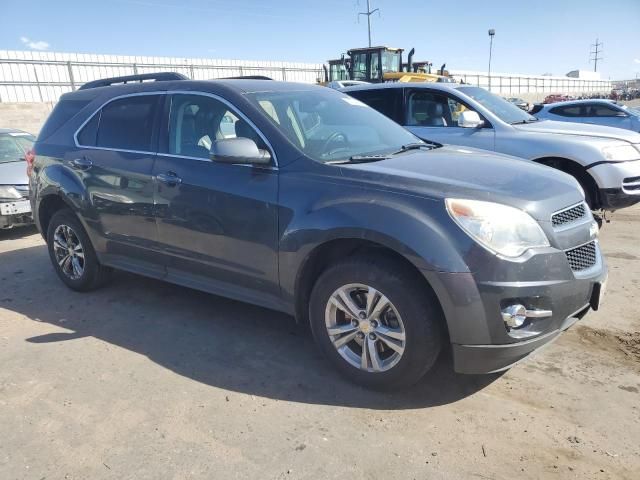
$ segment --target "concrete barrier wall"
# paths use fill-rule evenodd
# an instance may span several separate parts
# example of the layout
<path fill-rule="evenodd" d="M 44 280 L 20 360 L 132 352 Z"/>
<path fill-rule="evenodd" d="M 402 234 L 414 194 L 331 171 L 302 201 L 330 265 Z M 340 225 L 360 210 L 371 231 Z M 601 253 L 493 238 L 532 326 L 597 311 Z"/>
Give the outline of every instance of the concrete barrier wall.
<path fill-rule="evenodd" d="M 24 102 L 14 102 L 12 103 L 0 103 L 0 128 L 13 128 L 21 130 L 37 135 L 46 119 L 53 108 L 54 104 L 50 102 L 32 102 L 28 103 Z"/>

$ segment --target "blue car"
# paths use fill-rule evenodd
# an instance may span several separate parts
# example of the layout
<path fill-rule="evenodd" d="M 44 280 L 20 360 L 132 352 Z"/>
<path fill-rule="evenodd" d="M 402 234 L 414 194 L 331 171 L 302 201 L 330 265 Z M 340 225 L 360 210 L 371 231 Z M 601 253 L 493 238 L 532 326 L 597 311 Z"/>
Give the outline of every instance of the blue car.
<path fill-rule="evenodd" d="M 640 111 L 610 100 L 602 100 L 594 99 L 592 100 L 581 100 L 561 102 L 550 104 L 540 105 L 536 105 L 531 113 L 540 119 L 545 119 L 559 121 L 595 124 L 631 130 L 636 132 L 640 132 Z"/>

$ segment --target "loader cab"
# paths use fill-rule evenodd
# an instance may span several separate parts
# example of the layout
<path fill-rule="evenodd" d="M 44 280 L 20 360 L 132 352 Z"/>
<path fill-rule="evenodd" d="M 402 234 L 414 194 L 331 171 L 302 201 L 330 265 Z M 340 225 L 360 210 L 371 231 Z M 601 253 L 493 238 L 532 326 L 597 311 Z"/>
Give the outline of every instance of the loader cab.
<path fill-rule="evenodd" d="M 342 59 L 328 60 L 329 67 L 328 82 L 337 81 L 349 80 L 349 61 L 344 58 L 340 58 Z"/>
<path fill-rule="evenodd" d="M 350 58 L 350 66 L 349 70 L 351 79 L 376 83 L 383 82 L 385 73 L 397 73 L 402 71 L 402 55 L 403 49 L 384 47 L 370 47 L 366 48 L 351 49 L 347 52 Z"/>

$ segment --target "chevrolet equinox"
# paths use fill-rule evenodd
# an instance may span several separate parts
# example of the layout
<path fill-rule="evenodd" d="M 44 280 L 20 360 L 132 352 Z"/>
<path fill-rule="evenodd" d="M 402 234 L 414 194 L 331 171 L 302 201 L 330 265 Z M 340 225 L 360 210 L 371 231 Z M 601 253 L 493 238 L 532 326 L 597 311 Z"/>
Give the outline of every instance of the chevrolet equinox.
<path fill-rule="evenodd" d="M 32 209 L 58 277 L 71 289 L 85 292 L 104 283 L 114 267 L 292 314 L 301 322 L 308 322 L 321 351 L 338 370 L 354 381 L 372 388 L 398 388 L 416 382 L 431 368 L 442 349 L 449 344 L 457 372 L 482 373 L 504 370 L 551 340 L 599 305 L 607 274 L 597 237 L 599 231 L 576 180 L 560 171 L 491 152 L 426 143 L 362 102 L 329 88 L 257 79 L 194 81 L 170 73 L 99 80 L 62 96 L 38 137 L 29 167 Z"/>

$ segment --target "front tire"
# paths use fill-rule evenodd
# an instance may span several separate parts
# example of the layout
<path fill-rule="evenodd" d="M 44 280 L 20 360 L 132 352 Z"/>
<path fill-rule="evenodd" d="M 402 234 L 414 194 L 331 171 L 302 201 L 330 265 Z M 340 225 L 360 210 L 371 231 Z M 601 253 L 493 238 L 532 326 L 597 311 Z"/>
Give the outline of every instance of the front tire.
<path fill-rule="evenodd" d="M 329 267 L 320 275 L 312 291 L 310 305 L 310 319 L 313 335 L 322 352 L 341 373 L 351 380 L 366 387 L 383 390 L 403 388 L 416 383 L 434 364 L 442 348 L 442 316 L 434 295 L 413 272 L 394 260 L 382 257 L 356 257 L 344 260 Z"/>
<path fill-rule="evenodd" d="M 50 258 L 54 268 L 60 279 L 71 289 L 82 292 L 92 290 L 104 284 L 110 276 L 111 269 L 101 265 L 98 261 L 95 251 L 85 230 L 73 212 L 67 208 L 55 213 L 49 223 L 47 231 L 47 244 Z"/>

